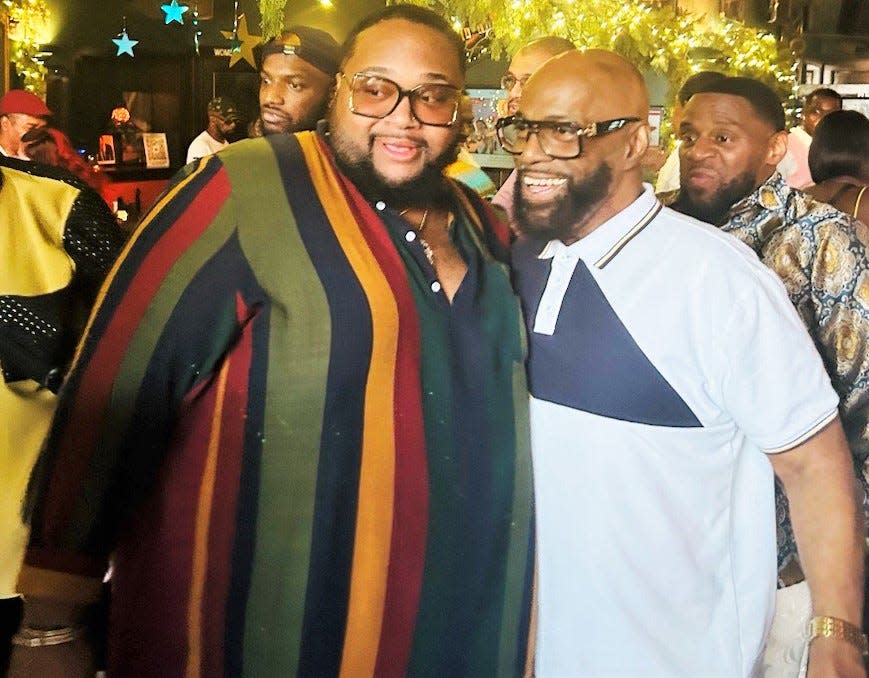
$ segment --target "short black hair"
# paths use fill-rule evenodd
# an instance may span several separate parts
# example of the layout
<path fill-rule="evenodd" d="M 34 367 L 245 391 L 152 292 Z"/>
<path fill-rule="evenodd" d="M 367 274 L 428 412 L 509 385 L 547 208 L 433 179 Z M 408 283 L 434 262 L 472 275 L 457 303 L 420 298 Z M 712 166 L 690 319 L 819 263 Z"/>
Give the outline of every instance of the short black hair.
<path fill-rule="evenodd" d="M 852 110 L 832 111 L 822 118 L 816 127 L 809 150 L 808 163 L 813 181 L 817 183 L 832 178 L 846 176 L 869 180 L 869 119 L 859 112 Z"/>
<path fill-rule="evenodd" d="M 805 97 L 804 107 L 808 107 L 813 101 L 819 98 L 828 98 L 836 100 L 841 108 L 843 99 L 841 95 L 836 90 L 829 88 L 819 88 L 814 90 Z"/>
<path fill-rule="evenodd" d="M 349 33 L 342 46 L 340 63 L 342 68 L 346 62 L 352 55 L 359 34 L 377 24 L 387 20 L 400 19 L 427 26 L 441 33 L 451 42 L 456 55 L 461 73 L 465 75 L 467 65 L 464 41 L 445 18 L 431 10 L 417 5 L 405 4 L 397 4 L 387 6 L 363 18 Z"/>
<path fill-rule="evenodd" d="M 745 99 L 762 120 L 769 124 L 776 132 L 785 130 L 785 115 L 781 102 L 775 92 L 767 85 L 756 79 L 744 77 L 725 76 L 698 89 L 694 94 L 707 93 L 716 93 L 733 95 Z"/>
<path fill-rule="evenodd" d="M 701 71 L 688 77 L 678 91 L 677 98 L 680 104 L 684 106 L 691 97 L 700 89 L 707 85 L 716 82 L 725 78 L 725 74 L 715 71 Z"/>

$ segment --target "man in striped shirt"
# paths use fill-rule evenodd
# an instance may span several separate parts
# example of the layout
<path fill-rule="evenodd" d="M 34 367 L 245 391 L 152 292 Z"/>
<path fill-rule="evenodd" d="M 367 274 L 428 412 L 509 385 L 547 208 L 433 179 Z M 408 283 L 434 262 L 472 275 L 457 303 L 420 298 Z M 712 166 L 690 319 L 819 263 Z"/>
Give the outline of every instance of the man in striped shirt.
<path fill-rule="evenodd" d="M 19 644 L 14 677 L 86 660 L 76 613 L 93 598 L 111 553 L 113 567 L 108 669 L 111 676 L 464 675 L 521 675 L 526 669 L 532 562 L 531 493 L 521 320 L 505 269 L 496 257 L 505 253 L 509 235 L 479 198 L 441 174 L 455 157 L 464 66 L 462 41 L 439 15 L 415 6 L 393 5 L 361 22 L 346 42 L 327 129 L 241 142 L 185 171 L 143 223 L 105 290 L 72 374 L 32 486 L 33 533 L 20 583 L 29 598 Z M 56 647 L 40 646 L 57 638 L 70 641 Z"/>

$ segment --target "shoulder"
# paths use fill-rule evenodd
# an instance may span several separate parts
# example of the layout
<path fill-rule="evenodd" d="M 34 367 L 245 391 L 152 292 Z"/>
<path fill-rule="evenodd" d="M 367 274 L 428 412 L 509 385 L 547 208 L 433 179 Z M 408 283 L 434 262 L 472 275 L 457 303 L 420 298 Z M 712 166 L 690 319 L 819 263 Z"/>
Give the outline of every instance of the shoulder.
<path fill-rule="evenodd" d="M 821 201 L 802 191 L 792 190 L 791 202 L 788 208 L 786 225 L 791 225 L 797 228 L 807 236 L 822 237 L 839 231 L 850 239 L 854 234 L 857 226 L 857 219 L 830 204 Z"/>
<path fill-rule="evenodd" d="M 34 182 L 49 186 L 48 181 L 57 181 L 78 190 L 90 190 L 88 184 L 70 172 L 62 168 L 10 157 L 0 156 L 0 166 L 5 174 L 22 178 L 26 176 L 32 177 Z"/>
<path fill-rule="evenodd" d="M 708 290 L 720 289 L 725 296 L 741 293 L 742 289 L 756 287 L 759 281 L 762 286 L 780 284 L 774 273 L 761 262 L 754 250 L 738 238 L 716 227 L 668 208 L 664 207 L 647 233 L 642 233 L 638 243 L 641 249 L 647 250 L 647 264 L 669 272 L 671 279 L 680 281 L 679 285 L 699 285 Z"/>

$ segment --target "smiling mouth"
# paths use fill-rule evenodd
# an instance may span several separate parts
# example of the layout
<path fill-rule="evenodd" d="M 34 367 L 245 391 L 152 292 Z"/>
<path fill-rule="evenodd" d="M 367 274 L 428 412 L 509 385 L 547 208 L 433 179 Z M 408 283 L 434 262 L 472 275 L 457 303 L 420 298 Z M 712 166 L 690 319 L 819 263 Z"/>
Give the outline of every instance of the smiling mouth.
<path fill-rule="evenodd" d="M 536 194 L 546 193 L 562 186 L 566 184 L 567 179 L 563 177 L 545 177 L 523 176 L 522 181 L 523 186 L 531 193 Z"/>
<path fill-rule="evenodd" d="M 409 141 L 395 140 L 389 140 L 381 138 L 376 140 L 380 146 L 390 158 L 398 160 L 412 160 L 418 157 L 422 152 L 423 146 L 419 144 Z"/>

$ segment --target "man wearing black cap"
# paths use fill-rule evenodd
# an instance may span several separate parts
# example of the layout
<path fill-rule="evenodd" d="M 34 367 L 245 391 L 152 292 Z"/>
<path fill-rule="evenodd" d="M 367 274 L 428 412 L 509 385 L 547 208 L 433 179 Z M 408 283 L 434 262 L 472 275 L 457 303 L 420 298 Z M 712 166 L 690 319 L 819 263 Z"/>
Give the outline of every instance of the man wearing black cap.
<path fill-rule="evenodd" d="M 332 36 L 321 30 L 305 26 L 293 26 L 263 46 L 261 60 L 261 81 L 259 94 L 260 116 L 256 131 L 265 135 L 314 129 L 318 120 L 323 117 L 334 77 L 338 70 L 339 46 Z"/>
<path fill-rule="evenodd" d="M 0 155 L 28 159 L 23 153 L 21 138 L 24 134 L 32 129 L 46 124 L 46 118 L 52 115 L 51 111 L 40 98 L 29 92 L 18 89 L 12 89 L 0 98 Z"/>
<path fill-rule="evenodd" d="M 187 152 L 187 162 L 215 153 L 228 145 L 227 135 L 233 131 L 239 119 L 237 108 L 234 102 L 227 97 L 217 96 L 208 103 L 208 127 L 192 141 Z"/>

